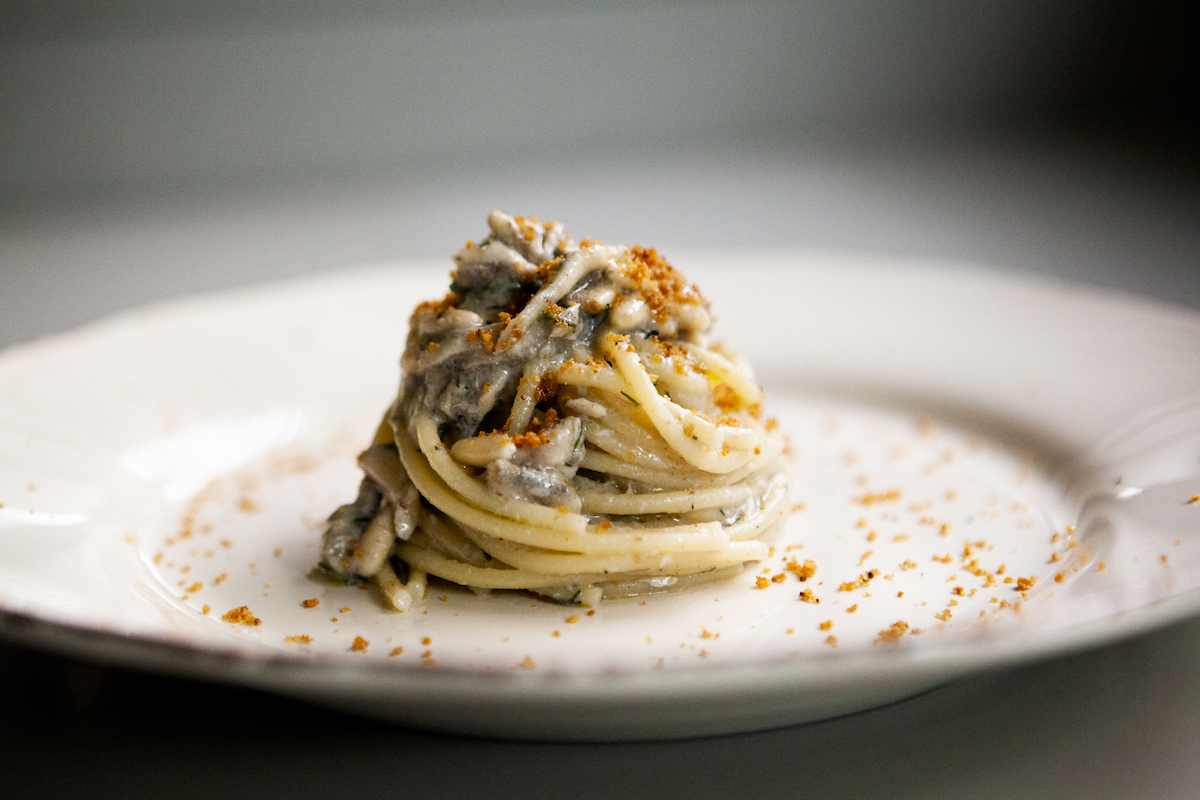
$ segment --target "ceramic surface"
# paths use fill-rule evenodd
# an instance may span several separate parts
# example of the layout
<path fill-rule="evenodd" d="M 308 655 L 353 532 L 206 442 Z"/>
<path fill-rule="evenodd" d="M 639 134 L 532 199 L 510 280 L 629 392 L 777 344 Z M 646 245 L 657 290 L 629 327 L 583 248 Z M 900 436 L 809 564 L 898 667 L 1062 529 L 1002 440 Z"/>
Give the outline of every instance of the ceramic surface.
<path fill-rule="evenodd" d="M 395 391 L 407 317 L 414 303 L 445 292 L 447 264 L 386 265 L 227 295 L 183 300 L 140 311 L 0 355 L 0 630 L 10 636 L 99 659 L 240 683 L 423 727 L 510 737 L 604 739 L 682 736 L 777 726 L 871 707 L 976 671 L 1099 644 L 1200 611 L 1200 315 L 1131 298 L 958 267 L 889 262 L 878 258 L 781 253 L 680 256 L 674 260 L 714 301 L 719 333 L 754 364 L 793 453 L 793 507 L 771 557 L 729 582 L 673 594 L 604 603 L 594 613 L 515 594 L 480 595 L 436 584 L 427 601 L 404 615 L 387 610 L 372 592 L 312 579 L 323 518 L 353 495 L 360 476 L 354 462 Z M 804 583 L 785 567 L 809 560 L 818 570 Z M 244 605 L 252 625 L 222 619 Z"/>

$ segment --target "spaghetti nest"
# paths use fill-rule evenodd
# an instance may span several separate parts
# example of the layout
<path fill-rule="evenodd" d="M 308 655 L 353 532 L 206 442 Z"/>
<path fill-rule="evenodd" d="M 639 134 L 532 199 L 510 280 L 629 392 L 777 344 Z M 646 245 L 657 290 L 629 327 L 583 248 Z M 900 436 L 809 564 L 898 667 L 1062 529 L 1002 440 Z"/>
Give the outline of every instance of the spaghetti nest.
<path fill-rule="evenodd" d="M 411 319 L 400 393 L 360 461 L 365 474 L 357 500 L 333 513 L 323 541 L 322 569 L 348 582 L 371 580 L 399 611 L 424 596 L 428 575 L 480 590 L 525 589 L 561 602 L 596 605 L 602 598 L 646 594 L 729 577 L 769 552 L 765 539 L 784 510 L 787 487 L 783 437 L 761 413 L 762 394 L 749 369 L 734 353 L 706 339 L 711 323 L 708 301 L 654 250 L 570 241 L 560 225 L 491 212 L 489 237 L 456 253 L 450 293 L 442 301 L 420 304 Z"/>

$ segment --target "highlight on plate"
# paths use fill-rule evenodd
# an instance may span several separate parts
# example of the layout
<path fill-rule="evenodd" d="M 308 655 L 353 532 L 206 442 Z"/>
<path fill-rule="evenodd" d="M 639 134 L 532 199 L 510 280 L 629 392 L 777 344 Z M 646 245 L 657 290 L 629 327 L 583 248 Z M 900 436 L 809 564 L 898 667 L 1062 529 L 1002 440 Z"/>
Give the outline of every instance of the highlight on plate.
<path fill-rule="evenodd" d="M 748 563 L 767 557 L 769 539 L 786 506 L 787 482 L 783 434 L 761 414 L 762 393 L 745 361 L 710 338 L 710 303 L 653 249 L 571 241 L 560 224 L 491 212 L 487 237 L 456 252 L 449 295 L 414 309 L 402 365 L 401 389 L 370 446 L 358 459 L 365 474 L 356 500 L 333 513 L 324 534 L 321 570 L 349 583 L 371 580 L 398 611 L 425 597 L 428 575 L 481 591 L 522 589 L 559 602 L 592 606 L 607 598 L 650 594 L 733 577 Z"/>

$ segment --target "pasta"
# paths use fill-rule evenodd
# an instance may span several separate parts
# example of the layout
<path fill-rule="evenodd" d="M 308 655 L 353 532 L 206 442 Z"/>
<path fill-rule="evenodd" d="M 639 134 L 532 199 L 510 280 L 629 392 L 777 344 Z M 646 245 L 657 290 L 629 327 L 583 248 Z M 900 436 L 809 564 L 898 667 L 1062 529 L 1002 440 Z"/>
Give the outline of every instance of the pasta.
<path fill-rule="evenodd" d="M 709 341 L 709 302 L 653 249 L 571 241 L 558 223 L 491 212 L 488 237 L 455 253 L 450 292 L 442 301 L 421 303 L 412 314 L 399 394 L 359 462 L 365 474 L 357 499 L 334 512 L 325 530 L 320 567 L 343 582 L 372 581 L 392 607 L 402 611 L 424 598 L 430 575 L 480 591 L 525 590 L 560 602 L 593 606 L 605 598 L 649 594 L 732 577 L 747 563 L 767 557 L 769 540 L 786 505 L 787 481 L 782 434 L 761 413 L 762 394 L 747 365 L 732 352 Z"/>

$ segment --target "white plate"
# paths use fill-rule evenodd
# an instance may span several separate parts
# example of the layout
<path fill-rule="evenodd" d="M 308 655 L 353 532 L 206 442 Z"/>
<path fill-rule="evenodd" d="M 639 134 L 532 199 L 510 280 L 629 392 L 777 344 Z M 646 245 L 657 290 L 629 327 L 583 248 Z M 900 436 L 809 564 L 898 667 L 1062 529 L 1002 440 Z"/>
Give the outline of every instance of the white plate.
<path fill-rule="evenodd" d="M 439 585 L 415 612 L 385 611 L 373 593 L 312 580 L 322 519 L 357 487 L 355 459 L 395 390 L 408 313 L 416 302 L 444 293 L 447 264 L 372 268 L 257 290 L 165 304 L 5 353 L 0 364 L 0 631 L 11 637 L 94 658 L 248 685 L 427 728 L 510 737 L 606 739 L 695 735 L 784 725 L 882 704 L 979 670 L 1099 644 L 1200 611 L 1200 476 L 1200 316 L 1135 299 L 962 268 L 948 269 L 863 258 L 778 254 L 677 259 L 715 302 L 720 332 L 753 362 L 795 450 L 795 509 L 772 558 L 730 582 L 676 594 L 605 603 L 593 614 L 519 595 L 481 596 Z M 818 572 L 804 584 L 782 567 L 793 558 L 816 561 Z M 223 614 L 246 605 L 259 625 L 230 624 Z M 909 627 L 894 642 L 881 635 L 900 621 Z"/>

